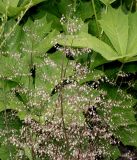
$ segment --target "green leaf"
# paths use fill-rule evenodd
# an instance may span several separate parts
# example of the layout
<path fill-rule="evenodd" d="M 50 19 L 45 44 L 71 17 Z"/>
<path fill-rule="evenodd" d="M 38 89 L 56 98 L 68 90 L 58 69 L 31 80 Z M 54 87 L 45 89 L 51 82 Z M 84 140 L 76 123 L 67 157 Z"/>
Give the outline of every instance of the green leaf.
<path fill-rule="evenodd" d="M 99 54 L 94 52 L 93 53 L 91 56 L 91 62 L 90 66 L 91 70 L 103 64 L 104 64 L 109 62 Z"/>
<path fill-rule="evenodd" d="M 85 19 L 91 18 L 93 18 L 91 17 L 95 14 L 94 13 L 92 6 L 92 3 L 90 2 L 82 2 L 82 0 L 78 6 L 76 13 L 78 17 L 82 18 L 83 22 Z"/>
<path fill-rule="evenodd" d="M 7 9 L 6 11 L 8 1 L 6 0 L 4 2 L 1 0 L 0 1 L 0 13 L 5 14 L 6 12 L 7 10 L 7 15 L 10 17 L 16 16 L 17 15 L 21 13 L 21 11 L 25 11 L 26 8 L 28 8 L 28 9 L 36 5 L 36 4 L 40 4 L 38 3 L 42 2 L 46 0 L 32 0 L 32 4 L 31 2 L 30 4 L 31 1 L 29 0 L 24 0 L 24 1 L 19 8 L 18 6 L 17 8 L 19 1 L 20 0 L 13 0 L 9 2 L 8 7 L 8 11 Z"/>
<path fill-rule="evenodd" d="M 126 15 L 122 12 L 121 8 L 117 9 L 118 10 L 112 9 L 110 6 L 106 15 L 104 12 L 104 15 L 103 15 L 101 20 L 100 21 L 101 26 L 104 31 L 110 40 L 118 54 L 119 55 L 125 55 L 126 51 L 126 48 L 128 40 L 128 15 Z"/>
<path fill-rule="evenodd" d="M 59 32 L 56 30 L 54 30 L 48 34 L 38 45 L 33 48 L 35 49 L 37 53 L 38 53 L 40 54 L 36 54 L 39 56 L 44 53 L 47 52 L 51 47 L 52 49 L 53 44 L 50 42 L 54 41 L 57 36 Z"/>
<path fill-rule="evenodd" d="M 104 151 L 103 155 L 104 153 L 104 159 L 106 160 L 110 160 L 111 159 L 116 160 L 121 154 L 117 146 L 114 146 L 108 143 L 110 142 L 106 141 L 108 140 L 100 139 L 98 143 L 99 147 L 102 147 L 102 151 Z"/>
<path fill-rule="evenodd" d="M 137 16 L 137 12 L 133 13 L 130 13 L 129 16 L 129 23 L 128 21 L 129 29 L 129 34 L 127 48 L 127 54 L 132 55 L 136 55 L 137 53 L 137 30 L 136 25 L 137 27 L 137 20 L 136 22 Z"/>
<path fill-rule="evenodd" d="M 25 155 L 30 159 L 28 160 L 33 160 L 32 153 L 31 154 L 31 149 L 30 148 L 26 146 L 25 148 L 24 146 Z"/>
<path fill-rule="evenodd" d="M 119 139 L 123 142 L 124 145 L 129 145 L 137 147 L 137 125 L 136 124 L 134 125 L 130 125 L 126 127 L 119 127 L 117 131 L 115 133 Z"/>
<path fill-rule="evenodd" d="M 17 6 L 19 2 L 19 0 L 6 0 L 6 2 L 7 2 L 11 5 L 9 6 L 17 7 Z"/>
<path fill-rule="evenodd" d="M 19 97 L 18 97 L 13 93 L 10 91 L 14 88 L 15 90 L 15 86 L 17 86 L 16 82 L 8 81 L 4 81 L 3 84 L 1 80 L 0 83 L 1 81 L 0 86 L 0 112 L 6 109 L 11 109 L 16 111 L 20 111 L 25 110 L 26 107 L 25 106 L 22 101 L 20 101 Z"/>
<path fill-rule="evenodd" d="M 10 158 L 10 154 L 8 146 L 1 146 L 0 149 L 0 159 L 3 160 L 8 160 Z"/>
<path fill-rule="evenodd" d="M 5 112 L 6 114 L 7 122 L 7 126 L 10 131 L 10 129 L 14 129 L 18 131 L 19 131 L 19 130 L 22 126 L 22 124 L 20 120 L 15 113 L 15 110 L 7 110 L 9 109 L 5 110 L 0 112 L 0 128 L 1 130 L 5 130 L 6 129 L 5 120 Z M 14 117 L 13 115 L 14 112 Z M 0 139 L 2 138 L 1 136 Z"/>
<path fill-rule="evenodd" d="M 1 14 L 5 13 L 5 6 L 2 0 L 0 0 L 0 12 Z"/>
<path fill-rule="evenodd" d="M 47 15 L 43 16 L 42 18 L 35 20 L 32 26 L 31 27 L 32 31 L 33 29 L 34 35 L 35 33 L 38 37 L 36 38 L 40 38 L 40 40 L 46 36 L 47 33 L 48 35 L 49 31 L 50 33 L 51 27 L 52 22 L 49 22 L 48 24 L 47 19 Z"/>
<path fill-rule="evenodd" d="M 23 74 L 27 75 L 29 70 L 29 66 L 26 65 L 26 63 L 23 58 L 19 58 L 18 55 L 15 55 L 15 58 L 13 53 L 13 57 L 9 56 L 5 57 L 6 56 L 0 56 L 0 66 L 2 69 L 1 68 L 0 73 L 1 77 L 2 77 L 8 80 L 8 79 L 14 81 L 18 83 L 19 82 L 21 77 L 22 77 L 22 73 Z"/>
<path fill-rule="evenodd" d="M 62 28 L 60 21 L 61 20 L 57 17 L 58 16 L 47 12 L 46 14 L 47 16 L 47 21 L 53 23 L 51 25 L 53 30 L 54 29 L 59 30 L 59 31 L 63 29 Z"/>
<path fill-rule="evenodd" d="M 0 0 L 0 12 L 1 14 L 5 14 L 5 13 L 9 16 L 11 17 L 16 15 L 20 13 L 22 9 L 23 10 L 25 9 L 21 7 L 17 7 L 18 1 L 19 0 L 15 0 L 11 1 L 8 5 L 7 2 L 9 1 L 2 2 L 4 1 Z M 7 7 L 7 11 L 6 9 Z"/>
<path fill-rule="evenodd" d="M 116 10 L 110 7 L 109 8 L 107 14 L 103 14 L 102 18 L 100 21 L 101 26 L 104 31 L 108 37 L 116 51 L 119 56 L 119 58 L 118 59 L 123 62 L 125 62 L 136 61 L 137 59 L 136 57 L 137 53 L 136 40 L 137 42 L 137 33 L 136 24 L 137 12 L 133 13 L 130 13 L 126 15 L 123 11 L 122 13 L 122 9 L 120 8 Z"/>
<path fill-rule="evenodd" d="M 18 135 L 19 133 L 20 128 L 21 130 L 22 124 L 19 118 L 16 116 L 15 111 L 9 110 L 5 110 L 2 112 L 0 112 L 0 131 L 7 131 L 8 129 L 8 136 L 7 134 L 1 135 L 0 140 L 0 159 L 3 160 L 7 160 L 11 158 L 11 156 L 14 160 L 15 157 L 14 156 L 16 155 L 16 151 L 15 146 L 14 146 L 7 141 L 7 135 L 8 137 L 12 136 L 13 133 L 12 132 L 14 129 L 14 136 Z M 6 122 L 5 123 L 5 118 L 6 118 Z M 5 116 L 6 113 L 6 117 Z M 13 115 L 14 113 L 14 117 Z M 7 143 L 4 143 L 5 142 Z"/>
<path fill-rule="evenodd" d="M 16 25 L 16 27 L 15 28 L 11 35 L 7 38 L 6 43 L 4 46 L 4 50 L 10 53 L 10 54 L 13 53 L 19 53 L 20 51 L 20 42 L 22 34 L 22 30 L 21 26 L 15 24 L 17 23 L 16 22 L 16 21 L 12 19 L 8 21 L 7 22 L 5 25 L 5 26 L 4 30 L 5 28 L 4 34 L 6 34 L 10 32 L 13 26 L 14 26 Z"/>
<path fill-rule="evenodd" d="M 136 132 L 137 127 L 136 120 L 135 116 L 136 114 L 133 108 L 133 106 L 135 106 L 137 101 L 132 95 L 128 94 L 124 91 L 115 86 L 111 85 L 106 83 L 107 84 L 102 83 L 100 86 L 100 88 L 103 92 L 104 90 L 106 95 L 103 99 L 103 105 L 101 105 L 98 109 L 100 116 L 104 119 L 102 120 L 106 120 L 107 124 L 114 135 L 116 137 L 124 144 L 126 145 L 130 145 L 137 146 L 137 130 Z"/>
<path fill-rule="evenodd" d="M 64 53 L 60 52 L 56 52 L 53 54 L 47 54 L 47 56 L 44 61 L 45 62 L 38 60 L 40 61 L 36 63 L 36 67 L 38 64 L 38 66 L 42 63 L 44 63 L 44 65 L 40 67 L 37 68 L 37 75 L 36 82 L 36 86 L 40 86 L 44 88 L 48 93 L 52 93 L 51 92 L 54 88 L 61 80 L 61 65 L 63 62 L 64 67 L 68 67 L 66 69 L 66 73 L 67 77 L 72 76 L 73 74 L 73 65 L 69 63 L 68 64 L 68 59 L 66 57 Z"/>
<path fill-rule="evenodd" d="M 129 125 L 136 124 L 135 113 L 131 107 L 127 108 L 126 109 L 126 105 L 122 105 L 121 103 L 121 106 L 117 106 L 113 107 L 112 111 L 111 112 L 111 116 L 110 125 L 112 122 L 112 125 L 116 126 L 114 127 L 121 126 L 125 126 Z M 129 104 L 131 103 L 127 102 L 128 105 L 131 105 Z"/>
<path fill-rule="evenodd" d="M 40 3 L 44 1 L 47 1 L 45 0 L 32 0 L 33 5 L 35 5 Z"/>
<path fill-rule="evenodd" d="M 122 12 L 121 8 L 117 9 L 112 9 L 114 8 L 108 7 L 108 12 L 103 14 L 101 19 L 100 22 L 102 28 L 109 39 L 109 41 L 103 42 L 103 40 L 99 40 L 99 39 L 87 33 L 82 33 L 82 32 L 74 36 L 75 35 L 70 35 L 62 36 L 62 40 L 61 37 L 58 41 L 59 44 L 73 47 L 84 48 L 90 48 L 99 53 L 106 59 L 109 61 L 116 60 L 118 60 L 125 63 L 126 62 L 136 61 L 137 59 L 136 43 L 137 35 L 136 22 L 135 20 L 137 16 L 137 13 L 135 13 L 127 15 L 123 12 Z"/>
<path fill-rule="evenodd" d="M 99 37 L 102 29 L 101 29 L 100 25 L 99 27 L 97 26 L 98 22 L 97 24 L 95 19 L 91 19 L 90 21 L 89 19 L 88 26 L 88 33 L 89 33 L 94 36 Z"/>
<path fill-rule="evenodd" d="M 98 80 L 99 79 L 104 76 L 104 72 L 103 72 L 99 70 L 92 70 L 92 71 L 84 76 L 82 74 L 83 78 L 79 80 L 79 77 L 77 77 L 79 84 L 83 84 L 87 82 L 94 81 Z"/>
<path fill-rule="evenodd" d="M 24 11 L 24 8 L 20 7 L 15 7 L 9 6 L 8 9 L 8 15 L 9 17 L 13 17 L 21 13 L 21 11 Z"/>
<path fill-rule="evenodd" d="M 58 41 L 58 43 L 65 46 L 75 47 L 82 48 L 90 48 L 99 53 L 105 58 L 108 60 L 114 60 L 118 58 L 118 56 L 116 52 L 108 45 L 102 41 L 95 37 L 89 34 L 85 33 L 84 34 L 83 32 L 79 34 L 74 36 L 75 35 L 65 35 L 67 36 L 63 35 Z"/>
<path fill-rule="evenodd" d="M 64 0 L 66 1 L 62 0 L 58 3 L 57 2 L 57 6 L 60 13 L 66 15 L 69 13 L 71 8 L 74 8 L 74 6 L 73 6 L 71 1 L 69 0 Z M 69 6 L 70 6 L 70 7 L 69 8 Z"/>
<path fill-rule="evenodd" d="M 93 100 L 93 101 L 92 105 L 94 102 L 94 98 L 97 96 L 99 96 L 99 92 L 93 89 L 92 89 L 86 85 L 75 85 L 75 83 L 70 83 L 72 84 L 68 84 L 64 86 L 63 86 L 62 90 L 63 96 L 63 104 L 64 120 L 67 127 L 75 122 L 76 122 L 81 125 L 82 124 L 85 122 L 85 118 L 83 114 L 83 110 L 84 110 L 86 106 L 89 106 L 89 102 L 88 99 Z M 54 118 L 57 120 L 60 116 L 61 119 L 61 115 L 60 112 L 56 107 L 55 105 L 54 105 L 48 109 L 51 111 L 49 112 L 54 114 Z M 53 113 L 53 108 L 54 106 L 54 111 Z M 49 113 L 48 111 L 46 114 Z"/>
<path fill-rule="evenodd" d="M 106 92 L 106 97 L 105 95 L 104 102 L 102 108 L 100 106 L 99 110 L 102 110 L 105 117 L 105 114 L 109 116 L 109 125 L 110 125 L 112 129 L 115 129 L 120 126 L 124 126 L 125 127 L 129 125 L 135 125 L 136 123 L 135 115 L 135 111 L 133 110 L 133 106 L 136 104 L 137 100 L 133 98 L 130 94 L 128 94 L 124 91 L 108 84 L 102 84 L 100 88 Z M 108 114 L 109 112 L 109 115 Z"/>
<path fill-rule="evenodd" d="M 46 0 L 32 0 L 31 6 L 33 6 L 42 2 Z M 31 1 L 29 0 L 24 0 L 22 4 L 20 5 L 23 6 L 25 9 L 25 6 L 29 4 Z"/>
<path fill-rule="evenodd" d="M 51 22 L 48 23 L 47 20 L 46 16 L 45 16 L 40 19 L 38 19 L 33 22 L 33 21 L 29 19 L 26 23 L 23 28 L 24 30 L 24 35 L 22 37 L 22 52 L 27 54 L 32 51 L 33 57 L 37 56 L 39 57 L 41 56 L 53 46 L 54 45 L 50 42 L 54 41 L 54 40 L 58 34 L 58 31 L 56 30 L 52 30 L 51 32 Z"/>
<path fill-rule="evenodd" d="M 117 146 L 111 146 L 110 149 L 110 154 L 112 159 L 117 159 L 121 154 Z"/>
<path fill-rule="evenodd" d="M 131 63 L 126 63 L 123 67 L 123 71 L 129 73 L 134 73 L 134 75 L 137 71 L 136 62 L 129 62 Z"/>

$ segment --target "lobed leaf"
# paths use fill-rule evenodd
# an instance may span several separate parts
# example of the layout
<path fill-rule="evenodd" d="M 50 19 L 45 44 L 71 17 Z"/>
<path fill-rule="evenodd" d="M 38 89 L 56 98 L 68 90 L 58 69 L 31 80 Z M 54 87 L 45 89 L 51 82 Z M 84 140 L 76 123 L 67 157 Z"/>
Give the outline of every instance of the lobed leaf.
<path fill-rule="evenodd" d="M 128 15 L 126 15 L 122 12 L 121 8 L 120 8 L 116 10 L 109 7 L 107 14 L 104 13 L 101 20 L 100 21 L 101 26 L 104 31 L 110 40 L 113 45 L 113 46 L 117 52 L 117 53 L 119 56 L 127 54 L 126 53 L 126 48 L 128 40 Z"/>
<path fill-rule="evenodd" d="M 97 52 L 99 52 L 105 59 L 110 60 L 114 60 L 118 58 L 118 56 L 116 52 L 108 45 L 106 43 L 91 35 L 86 33 L 81 33 L 75 36 L 73 35 L 69 35 L 63 36 L 58 41 L 58 43 L 65 46 L 69 46 L 81 48 L 90 48 Z"/>

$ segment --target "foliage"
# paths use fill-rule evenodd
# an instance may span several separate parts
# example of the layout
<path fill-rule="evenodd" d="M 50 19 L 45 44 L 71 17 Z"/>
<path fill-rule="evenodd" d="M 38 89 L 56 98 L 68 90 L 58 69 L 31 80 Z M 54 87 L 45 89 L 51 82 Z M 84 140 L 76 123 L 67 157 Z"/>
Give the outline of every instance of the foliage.
<path fill-rule="evenodd" d="M 116 10 L 109 7 L 108 12 L 103 14 L 100 23 L 103 30 L 109 39 L 112 45 L 108 45 L 102 41 L 91 35 L 87 33 L 78 33 L 80 34 L 75 37 L 70 35 L 65 36 L 66 41 L 60 40 L 59 41 L 60 44 L 68 46 L 80 47 L 87 48 L 85 47 L 90 48 L 97 52 L 98 52 L 105 58 L 109 61 L 114 60 L 118 60 L 124 63 L 125 62 L 136 61 L 136 31 L 136 23 L 135 25 L 136 12 L 134 13 L 130 13 L 127 15 L 122 12 L 121 8 L 120 8 Z"/>
<path fill-rule="evenodd" d="M 95 1 L 77 0 L 55 0 L 51 1 L 43 0 L 12 0 L 0 1 L 0 103 L 0 159 L 4 160 L 11 159 L 49 160 L 60 159 L 109 159 L 117 159 L 125 157 L 130 158 L 136 157 L 137 141 L 137 121 L 136 117 L 137 111 L 137 93 L 137 71 L 136 67 L 137 53 L 136 43 L 137 35 L 136 23 L 137 14 L 135 1 L 127 1 L 120 4 L 119 0 L 100 0 Z"/>

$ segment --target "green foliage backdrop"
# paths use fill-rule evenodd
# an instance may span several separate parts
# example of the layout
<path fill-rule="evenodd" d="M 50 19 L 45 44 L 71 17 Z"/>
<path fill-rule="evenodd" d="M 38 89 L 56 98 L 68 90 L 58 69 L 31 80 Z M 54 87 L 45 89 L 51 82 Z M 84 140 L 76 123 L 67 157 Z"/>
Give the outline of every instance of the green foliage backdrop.
<path fill-rule="evenodd" d="M 137 121 L 136 117 L 137 111 L 137 30 L 137 11 L 137 0 L 90 0 L 21 0 L 0 0 L 0 160 L 7 160 L 19 159 L 28 160 L 57 160 L 55 159 L 67 160 L 80 159 L 78 160 L 90 159 L 97 160 L 101 159 L 108 160 L 112 159 L 117 160 L 124 157 L 128 159 L 137 157 Z"/>

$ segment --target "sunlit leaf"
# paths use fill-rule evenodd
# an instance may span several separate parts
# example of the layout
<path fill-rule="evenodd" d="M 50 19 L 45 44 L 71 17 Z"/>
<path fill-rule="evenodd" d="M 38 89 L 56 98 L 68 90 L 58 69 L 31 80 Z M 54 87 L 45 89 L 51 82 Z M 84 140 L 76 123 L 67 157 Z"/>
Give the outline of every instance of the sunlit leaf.
<path fill-rule="evenodd" d="M 95 37 L 89 34 L 85 33 L 81 33 L 75 36 L 71 35 L 65 35 L 67 36 L 63 35 L 58 41 L 58 43 L 65 46 L 69 46 L 81 48 L 90 48 L 97 52 L 98 52 L 104 57 L 108 60 L 114 60 L 118 58 L 118 56 L 116 52 L 108 45 L 102 41 Z"/>
<path fill-rule="evenodd" d="M 118 55 L 125 55 L 126 51 L 126 47 L 128 42 L 128 15 L 125 15 L 121 10 L 121 8 L 120 8 L 116 10 L 115 10 L 111 8 L 109 8 L 108 13 L 103 15 L 101 21 L 100 20 L 101 26 L 106 34 L 109 38 L 114 47 L 117 52 Z"/>
<path fill-rule="evenodd" d="M 137 14 L 135 13 L 127 15 L 120 8 L 116 10 L 109 7 L 108 12 L 103 14 L 102 18 L 100 21 L 101 26 L 104 31 L 108 37 L 113 46 L 107 44 L 93 36 L 87 33 L 81 33 L 75 36 L 69 35 L 62 36 L 58 41 L 61 45 L 82 48 L 90 48 L 99 53 L 106 59 L 110 61 L 114 60 L 118 60 L 122 62 L 125 62 L 136 61 L 136 35 L 136 28 L 134 22 Z"/>

